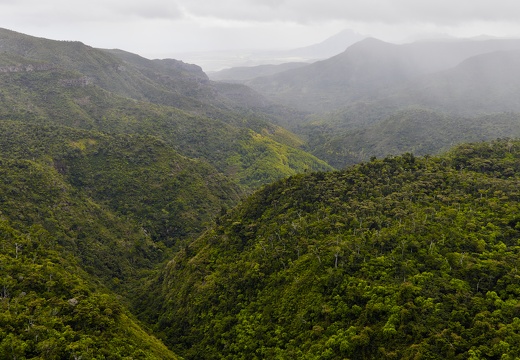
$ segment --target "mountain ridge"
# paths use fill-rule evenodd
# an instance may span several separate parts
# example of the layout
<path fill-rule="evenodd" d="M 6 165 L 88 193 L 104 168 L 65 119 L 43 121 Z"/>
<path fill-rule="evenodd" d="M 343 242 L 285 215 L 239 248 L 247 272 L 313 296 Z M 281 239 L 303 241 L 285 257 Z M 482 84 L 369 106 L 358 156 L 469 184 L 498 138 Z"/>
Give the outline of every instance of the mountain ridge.
<path fill-rule="evenodd" d="M 344 52 L 329 59 L 296 69 L 261 78 L 251 80 L 246 83 L 264 95 L 282 103 L 314 113 L 333 110 L 360 100 L 382 97 L 386 88 L 394 88 L 420 76 L 445 70 L 454 67 L 467 58 L 481 54 L 501 50 L 520 49 L 520 40 L 500 40 L 441 42 L 424 42 L 399 45 L 391 44 L 372 38 L 367 38 L 351 46 Z"/>
<path fill-rule="evenodd" d="M 506 140 L 485 143 L 465 144 L 440 157 L 419 158 L 409 154 L 371 161 L 336 172 L 299 175 L 266 186 L 218 221 L 217 225 L 169 262 L 150 290 L 141 309 L 164 339 L 185 358 L 253 357 L 290 359 L 391 358 L 413 359 L 417 356 L 463 358 L 476 354 L 487 356 L 515 356 L 520 350 L 517 346 L 517 280 L 513 259 L 518 258 L 518 141 Z M 163 305 L 159 314 L 150 315 L 149 307 Z"/>

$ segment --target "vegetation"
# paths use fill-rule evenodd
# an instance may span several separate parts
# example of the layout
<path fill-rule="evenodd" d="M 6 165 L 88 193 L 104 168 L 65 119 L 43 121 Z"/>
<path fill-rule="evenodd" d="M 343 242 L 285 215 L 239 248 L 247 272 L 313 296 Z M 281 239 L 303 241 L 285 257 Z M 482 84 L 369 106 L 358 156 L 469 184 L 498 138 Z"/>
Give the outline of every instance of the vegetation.
<path fill-rule="evenodd" d="M 171 247 L 175 245 L 179 246 L 182 240 L 198 235 L 221 210 L 233 206 L 238 200 L 242 193 L 240 189 L 204 162 L 190 160 L 181 156 L 161 140 L 151 137 L 132 135 L 110 135 L 55 126 L 38 126 L 22 124 L 17 122 L 0 122 L 0 130 L 4 135 L 0 140 L 0 149 L 4 157 L 32 160 L 37 160 L 60 175 L 60 181 L 64 182 L 78 193 L 83 194 L 116 214 L 129 218 L 143 229 L 153 241 Z"/>
<path fill-rule="evenodd" d="M 149 335 L 134 319 L 119 299 L 85 271 L 86 270 L 111 285 L 138 276 L 139 271 L 148 268 L 160 255 L 151 241 L 141 233 L 135 223 L 124 221 L 89 199 L 82 196 L 65 182 L 57 171 L 32 161 L 0 159 L 1 192 L 0 213 L 0 357 L 7 359 L 61 359 L 65 358 L 100 359 L 146 358 L 151 359 L 176 359 L 174 355 L 156 339 Z"/>
<path fill-rule="evenodd" d="M 155 283 L 151 283 L 141 310 L 142 317 L 153 323 L 163 339 L 185 358 L 249 358 L 355 359 L 376 358 L 515 358 L 519 353 L 519 314 L 517 265 L 520 256 L 518 220 L 520 141 L 504 140 L 461 146 L 441 157 L 419 158 L 409 154 L 372 161 L 337 172 L 294 176 L 263 188 L 219 221 L 217 226 L 174 257 Z"/>
<path fill-rule="evenodd" d="M 268 183 L 282 177 L 307 170 L 330 170 L 331 166 L 302 150 L 303 142 L 295 135 L 286 130 L 252 114 L 244 114 L 228 111 L 215 111 L 210 119 L 204 115 L 186 112 L 173 107 L 132 100 L 105 91 L 93 84 L 85 86 L 66 86 L 68 80 L 81 78 L 81 74 L 58 70 L 14 73 L 3 74 L 0 78 L 0 119 L 20 121 L 37 125 L 41 124 L 60 125 L 115 134 L 129 134 L 150 135 L 160 138 L 184 156 L 204 160 L 249 192 L 260 184 Z M 252 176 L 247 171 L 250 166 L 254 166 L 256 175 Z M 277 155 L 278 150 L 291 155 L 282 157 Z"/>
<path fill-rule="evenodd" d="M 381 157 L 409 152 L 420 155 L 439 153 L 461 142 L 488 140 L 506 136 L 518 136 L 518 117 L 520 106 L 517 95 L 520 88 L 518 65 L 520 58 L 520 42 L 516 40 L 462 41 L 455 42 L 435 41 L 396 45 L 373 39 L 366 39 L 349 47 L 342 53 L 329 59 L 269 76 L 260 77 L 244 82 L 271 100 L 308 112 L 308 119 L 284 124 L 308 141 L 310 152 L 337 168 L 367 160 L 374 156 Z"/>
<path fill-rule="evenodd" d="M 243 195 L 262 184 L 306 170 L 329 170 L 330 166 L 305 152 L 302 139 L 269 121 L 272 116 L 240 105 L 246 98 L 233 95 L 233 87 L 213 86 L 198 67 L 175 61 L 150 61 L 128 53 L 96 50 L 77 42 L 59 42 L 35 38 L 0 29 L 2 48 L 0 55 L 0 165 L 1 281 L 0 357 L 8 359 L 39 358 L 114 359 L 123 358 L 172 359 L 176 356 L 136 321 L 128 309 L 135 295 L 141 293 L 143 280 L 156 272 L 159 265 L 205 230 L 217 215 L 234 206 Z"/>
<path fill-rule="evenodd" d="M 407 152 L 422 155 L 441 153 L 447 151 L 456 144 L 479 141 L 491 140 L 499 138 L 520 136 L 520 114 L 507 112 L 471 117 L 449 115 L 419 107 L 412 107 L 397 111 L 386 111 L 375 106 L 371 107 L 365 104 L 360 104 L 347 112 L 341 112 L 334 115 L 335 121 L 321 121 L 317 119 L 304 125 L 300 126 L 299 132 L 307 137 L 310 151 L 316 156 L 325 160 L 338 169 L 364 161 L 368 161 L 373 156 L 380 158 L 390 155 L 397 155 Z M 367 122 L 364 124 L 355 123 L 362 119 Z M 370 118 L 380 117 L 380 119 L 370 122 Z"/>
<path fill-rule="evenodd" d="M 178 354 L 188 359 L 439 359 L 517 358 L 520 354 L 520 315 L 518 262 L 520 258 L 520 141 L 509 139 L 461 145 L 443 155 L 419 157 L 414 155 L 445 151 L 454 143 L 518 135 L 518 117 L 508 95 L 516 92 L 516 76 L 501 89 L 490 87 L 504 102 L 487 101 L 503 112 L 470 117 L 451 111 L 454 103 L 466 108 L 481 91 L 463 91 L 478 69 L 503 60 L 516 65 L 516 54 L 479 56 L 438 77 L 426 76 L 409 88 L 405 80 L 439 67 L 446 55 L 434 58 L 428 68 L 407 65 L 408 57 L 395 51 L 390 64 L 382 54 L 396 47 L 371 39 L 335 59 L 312 66 L 314 72 L 291 82 L 301 93 L 284 95 L 288 100 L 316 95 L 316 91 L 300 91 L 309 77 L 319 89 L 332 80 L 338 90 L 351 85 L 348 92 L 331 97 L 324 93 L 306 104 L 326 107 L 328 100 L 343 106 L 327 117 L 316 114 L 305 124 L 301 112 L 277 105 L 242 85 L 212 83 L 199 67 L 172 60 L 149 60 L 120 50 L 95 50 L 78 42 L 60 42 L 38 39 L 0 29 L 0 253 L 0 359 L 176 359 Z M 345 71 L 342 76 L 317 77 L 322 69 L 345 61 L 362 68 Z M 357 97 L 384 87 L 401 83 L 400 91 L 378 99 Z M 451 105 L 443 100 L 448 79 L 458 78 Z M 431 86 L 439 97 L 412 107 Z M 339 168 L 364 161 L 338 172 L 324 172 L 333 169 L 317 156 Z M 302 138 L 276 124 L 283 124 L 297 130 Z M 467 43 L 456 57 L 467 56 Z"/>

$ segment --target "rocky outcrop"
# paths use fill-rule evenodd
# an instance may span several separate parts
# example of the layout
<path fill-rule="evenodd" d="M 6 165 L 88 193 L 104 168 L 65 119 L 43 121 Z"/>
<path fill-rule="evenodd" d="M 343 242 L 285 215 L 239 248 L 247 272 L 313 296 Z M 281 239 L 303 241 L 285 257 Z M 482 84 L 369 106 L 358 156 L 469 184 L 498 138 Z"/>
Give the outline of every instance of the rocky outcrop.
<path fill-rule="evenodd" d="M 51 64 L 16 64 L 18 65 L 1 66 L 0 69 L 0 73 L 11 73 L 24 72 L 43 71 L 47 71 L 51 70 L 55 68 L 55 66 Z"/>

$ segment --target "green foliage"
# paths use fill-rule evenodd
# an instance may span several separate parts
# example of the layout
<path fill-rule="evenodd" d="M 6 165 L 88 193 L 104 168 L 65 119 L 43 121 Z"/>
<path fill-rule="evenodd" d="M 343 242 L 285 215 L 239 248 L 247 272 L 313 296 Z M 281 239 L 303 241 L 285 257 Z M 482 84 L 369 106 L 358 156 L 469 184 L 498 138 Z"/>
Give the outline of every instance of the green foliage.
<path fill-rule="evenodd" d="M 125 217 L 88 197 L 85 192 L 67 182 L 67 176 L 60 172 L 71 164 L 61 161 L 52 162 L 52 156 L 68 154 L 64 150 L 74 151 L 95 144 L 94 138 L 101 142 L 105 137 L 93 133 L 29 127 L 14 123 L 4 127 L 6 137 L 2 137 L 1 153 L 14 159 L 0 158 L 0 280 L 0 358 L 24 358 L 58 359 L 65 358 L 101 359 L 136 358 L 162 359 L 176 358 L 164 345 L 144 331 L 125 308 L 120 298 L 107 290 L 101 282 L 124 294 L 130 289 L 165 256 L 164 249 L 157 245 L 132 216 Z M 31 141 L 23 142 L 23 136 L 27 136 Z M 18 146 L 7 146 L 13 141 Z M 36 160 L 23 160 L 31 156 Z"/>
<path fill-rule="evenodd" d="M 146 277 L 154 274 L 158 265 L 205 230 L 215 217 L 235 205 L 241 196 L 263 184 L 306 170 L 331 170 L 330 166 L 302 150 L 304 142 L 295 135 L 271 122 L 277 116 L 263 111 L 263 100 L 232 85 L 225 87 L 212 84 L 198 67 L 173 60 L 151 61 L 125 52 L 96 50 L 77 42 L 61 42 L 39 39 L 0 29 L 2 48 L 0 56 L 0 196 L 1 251 L 0 358 L 167 359 L 176 357 L 133 319 L 126 307 L 142 294 Z"/>
<path fill-rule="evenodd" d="M 298 175 L 264 187 L 219 221 L 217 226 L 174 257 L 142 298 L 141 317 L 155 325 L 163 339 L 187 359 L 299 358 L 310 359 L 427 358 L 514 358 L 519 355 L 520 307 L 518 296 L 519 280 L 516 265 L 520 259 L 520 228 L 518 224 L 520 141 L 505 140 L 488 143 L 461 146 L 443 157 L 418 158 L 410 154 L 371 161 L 339 172 Z"/>
<path fill-rule="evenodd" d="M 77 78 L 81 75 L 59 71 L 20 73 L 3 75 L 0 80 L 3 89 L 0 95 L 0 119 L 15 120 L 31 124 L 62 125 L 75 128 L 100 131 L 115 134 L 134 134 L 155 136 L 161 139 L 181 154 L 188 157 L 204 160 L 229 177 L 250 191 L 258 186 L 307 169 L 322 170 L 331 170 L 330 166 L 302 150 L 302 141 L 284 129 L 252 116 L 239 117 L 236 113 L 220 111 L 211 118 L 184 112 L 174 108 L 130 100 L 105 92 L 93 85 L 82 87 L 65 87 L 60 83 L 70 78 Z M 251 167 L 259 175 L 257 179 L 251 177 Z M 260 145 L 257 140 L 259 136 L 265 139 Z M 289 152 L 290 156 L 282 155 Z M 281 152 L 282 157 L 276 152 Z"/>
<path fill-rule="evenodd" d="M 0 355 L 1 359 L 62 359 L 67 358 L 80 359 L 122 359 L 135 358 L 158 359 L 177 359 L 174 355 L 158 341 L 142 330 L 123 307 L 121 303 L 115 296 L 101 290 L 81 269 L 70 256 L 65 256 L 51 233 L 38 225 L 34 225 L 21 231 L 13 228 L 3 214 L 0 220 Z"/>
<path fill-rule="evenodd" d="M 0 37 L 3 41 L 3 51 L 0 55 L 0 64 L 12 65 L 15 61 L 24 69 L 26 65 L 38 64 L 44 66 L 41 70 L 5 72 L 0 75 L 0 119 L 21 121 L 34 124 L 60 125 L 115 134 L 129 134 L 150 135 L 161 139 L 185 156 L 205 161 L 250 192 L 258 186 L 307 169 L 330 170 L 330 166 L 302 150 L 303 142 L 295 135 L 272 123 L 280 120 L 273 106 L 265 105 L 258 94 L 251 93 L 248 97 L 240 96 L 245 90 L 219 86 L 210 82 L 199 67 L 172 60 L 154 61 L 121 51 L 105 51 L 94 49 L 77 42 L 60 42 L 34 38 L 0 29 Z M 256 143 L 256 135 L 266 137 L 270 150 Z M 251 164 L 260 178 L 251 177 L 247 170 Z M 279 150 L 292 156 L 282 158 L 275 152 Z M 284 117 L 291 112 L 281 112 Z"/>
<path fill-rule="evenodd" d="M 330 164 L 338 168 L 368 160 L 374 156 L 380 158 L 390 155 L 398 155 L 406 152 L 410 152 L 416 155 L 437 154 L 446 151 L 455 144 L 496 139 L 497 138 L 520 136 L 519 113 L 501 113 L 490 115 L 483 115 L 476 117 L 466 117 L 451 115 L 447 115 L 424 108 L 413 107 L 398 111 L 394 109 L 358 104 L 347 111 L 318 117 L 300 127 L 298 131 L 308 138 L 310 151 L 316 156 L 325 160 Z"/>
<path fill-rule="evenodd" d="M 199 235 L 221 210 L 236 204 L 242 192 L 226 178 L 206 163 L 181 157 L 161 140 L 148 137 L 123 135 L 110 137 L 106 136 L 89 137 L 69 142 L 64 152 L 55 157 L 54 164 L 74 187 L 84 191 L 95 200 L 106 205 L 116 213 L 133 218 L 155 242 L 160 242 L 170 247 L 182 240 Z"/>

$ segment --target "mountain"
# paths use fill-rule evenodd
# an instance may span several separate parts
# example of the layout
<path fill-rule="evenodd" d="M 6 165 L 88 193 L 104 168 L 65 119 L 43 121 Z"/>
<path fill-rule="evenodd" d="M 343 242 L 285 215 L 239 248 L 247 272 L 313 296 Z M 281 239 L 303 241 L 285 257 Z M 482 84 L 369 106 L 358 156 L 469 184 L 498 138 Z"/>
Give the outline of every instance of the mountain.
<path fill-rule="evenodd" d="M 284 71 L 301 67 L 308 63 L 329 58 L 343 52 L 347 48 L 353 44 L 364 39 L 366 37 L 351 30 L 344 30 L 320 43 L 304 47 L 285 51 L 275 52 L 272 55 L 282 59 L 299 59 L 299 62 L 285 62 L 276 65 L 270 64 L 265 64 L 253 66 L 239 66 L 227 68 L 222 70 L 208 73 L 208 75 L 212 80 L 219 81 L 224 81 L 241 82 L 253 79 L 257 77 L 270 76 Z"/>
<path fill-rule="evenodd" d="M 159 247 L 142 231 L 137 219 L 120 215 L 92 199 L 83 191 L 73 186 L 60 171 L 60 167 L 48 156 L 37 159 L 36 153 L 43 150 L 47 143 L 38 141 L 27 146 L 3 127 L 2 132 L 2 154 L 0 160 L 0 195 L 0 237 L 1 241 L 0 260 L 2 264 L 0 310 L 0 357 L 7 359 L 18 358 L 110 358 L 143 357 L 151 359 L 178 359 L 131 314 L 121 296 L 108 288 L 125 288 L 152 269 L 154 263 L 161 260 L 163 254 Z M 25 151 L 27 156 L 35 155 L 35 160 L 23 159 Z M 11 152 L 8 142 L 16 143 Z"/>
<path fill-rule="evenodd" d="M 247 358 L 312 359 L 384 359 L 500 357 L 513 357 L 520 353 L 518 338 L 518 279 L 516 264 L 519 260 L 518 187 L 520 164 L 520 141 L 504 140 L 461 146 L 440 157 L 419 158 L 409 154 L 372 161 L 335 172 L 298 175 L 266 186 L 218 221 L 215 227 L 174 257 L 142 296 L 141 317 L 154 324 L 157 332 L 176 351 L 187 359 Z"/>
<path fill-rule="evenodd" d="M 513 358 L 520 353 L 518 292 L 520 141 L 506 138 L 519 132 L 516 106 L 503 110 L 517 92 L 515 42 L 461 43 L 444 53 L 451 45 L 421 45 L 433 52 L 417 53 L 419 45 L 397 46 L 369 38 L 331 59 L 251 81 L 291 80 L 284 85 L 287 99 L 309 98 L 308 108 L 290 109 L 243 85 L 210 81 L 200 67 L 172 59 L 151 60 L 120 50 L 95 49 L 78 42 L 55 42 L 0 29 L 0 304 L 0 358 L 82 359 L 97 358 L 189 359 L 256 358 L 300 359 L 439 358 Z M 491 136 L 505 139 L 459 146 L 440 156 L 384 155 L 406 151 L 421 153 L 444 151 L 454 142 L 486 140 Z M 322 93 L 332 101 L 327 104 L 314 97 L 331 84 L 350 93 Z M 310 151 L 338 166 L 366 161 L 337 171 Z M 304 112 L 319 108 L 334 111 L 306 118 Z M 309 94 L 291 95 L 298 86 Z M 435 98 L 423 98 L 430 88 Z M 494 99 L 479 101 L 484 93 Z"/>
<path fill-rule="evenodd" d="M 158 340 L 151 335 L 128 311 L 117 296 L 101 288 L 97 282 L 88 277 L 75 262 L 61 253 L 60 239 L 37 224 L 30 227 L 15 226 L 3 215 L 0 225 L 0 238 L 3 245 L 0 251 L 0 260 L 2 264 L 2 296 L 0 302 L 0 357 L 7 359 L 43 358 L 47 359 L 88 358 L 118 358 L 179 359 Z M 41 178 L 51 178 L 48 173 L 28 162 L 9 162 L 1 159 L 2 178 L 17 186 L 21 183 L 42 185 Z M 49 196 L 48 190 L 61 191 L 51 186 L 44 189 L 40 196 Z M 11 202 L 12 198 L 5 198 L 5 187 L 2 181 L 2 200 Z M 27 201 L 30 190 L 25 189 L 23 197 Z M 6 167 L 10 168 L 6 175 Z M 15 204 L 20 205 L 20 199 Z"/>
<path fill-rule="evenodd" d="M 245 194 L 277 178 L 310 170 L 332 168 L 306 152 L 303 140 L 273 122 L 282 114 L 290 115 L 290 111 L 275 106 L 242 85 L 211 83 L 199 67 L 174 60 L 148 60 L 123 51 L 95 49 L 78 42 L 60 42 L 37 38 L 0 29 L 0 239 L 3 245 L 0 251 L 0 358 L 32 358 L 61 359 L 113 358 L 178 359 L 176 355 L 154 336 L 149 328 L 135 318 L 133 301 L 162 264 L 206 230 L 216 217 L 236 205 Z"/>
<path fill-rule="evenodd" d="M 277 108 L 241 85 L 211 83 L 198 67 L 171 60 L 150 60 L 121 51 L 105 51 L 91 48 L 80 43 L 58 42 L 2 31 L 0 35 L 3 45 L 0 55 L 0 66 L 3 70 L 1 78 L 0 118 L 34 123 L 58 124 L 72 127 L 114 133 L 139 134 L 159 137 L 182 155 L 205 161 L 249 191 L 260 185 L 284 176 L 307 170 L 331 169 L 328 165 L 304 151 L 304 142 L 295 135 L 272 122 L 278 119 Z M 291 116 L 290 112 L 280 110 L 285 120 Z"/>
<path fill-rule="evenodd" d="M 520 105 L 517 94 L 520 90 L 518 69 L 520 45 L 519 40 L 451 41 L 435 41 L 396 45 L 373 39 L 366 39 L 350 47 L 343 53 L 330 59 L 268 77 L 256 78 L 246 83 L 273 100 L 312 113 L 305 120 L 286 125 L 307 140 L 311 153 L 338 168 L 377 156 L 410 152 L 420 155 L 439 152 L 461 142 L 488 140 L 498 137 L 518 136 L 518 116 Z"/>
<path fill-rule="evenodd" d="M 366 38 L 366 36 L 358 33 L 350 29 L 345 29 L 319 43 L 287 51 L 288 56 L 319 60 L 330 58 L 345 51 L 350 46 Z"/>
<path fill-rule="evenodd" d="M 277 50 L 254 50 L 248 49 L 226 50 L 179 53 L 168 54 L 167 57 L 172 57 L 200 65 L 208 73 L 220 71 L 224 69 L 243 67 L 255 67 L 261 65 L 278 65 L 293 62 L 312 62 L 325 59 L 343 52 L 347 47 L 358 41 L 366 37 L 351 30 L 346 29 L 318 43 L 302 47 Z"/>
<path fill-rule="evenodd" d="M 392 88 L 371 102 L 361 102 L 327 115 L 316 115 L 310 120 L 300 124 L 296 131 L 307 139 L 310 151 L 337 168 L 350 164 L 368 160 L 371 156 L 383 157 L 389 154 L 399 154 L 407 151 L 419 155 L 438 153 L 460 142 L 488 140 L 506 137 L 516 137 L 520 135 L 518 126 L 519 122 L 520 105 L 517 94 L 520 90 L 520 76 L 517 65 L 520 60 L 520 52 L 516 50 L 492 52 L 468 58 L 455 67 L 439 72 L 422 76 L 403 85 Z"/>
<path fill-rule="evenodd" d="M 116 214 L 134 219 L 142 227 L 154 242 L 170 247 L 189 237 L 200 234 L 208 223 L 224 208 L 230 207 L 236 204 L 243 193 L 239 187 L 206 163 L 181 156 L 168 144 L 154 137 L 137 135 L 111 135 L 53 125 L 36 125 L 7 121 L 0 121 L 0 131 L 3 135 L 0 141 L 0 149 L 2 156 L 10 159 L 40 161 L 59 172 L 67 183 Z M 98 271 L 103 268 L 97 265 Z"/>
<path fill-rule="evenodd" d="M 400 45 L 391 44 L 372 38 L 368 38 L 351 46 L 342 53 L 329 59 L 321 61 L 296 69 L 290 70 L 270 76 L 250 80 L 247 84 L 267 97 L 283 104 L 314 113 L 326 112 L 345 107 L 358 101 L 367 101 L 383 97 L 394 89 L 422 76 L 450 69 L 470 57 L 492 52 L 520 49 L 520 40 L 502 40 L 443 42 L 423 42 Z"/>

